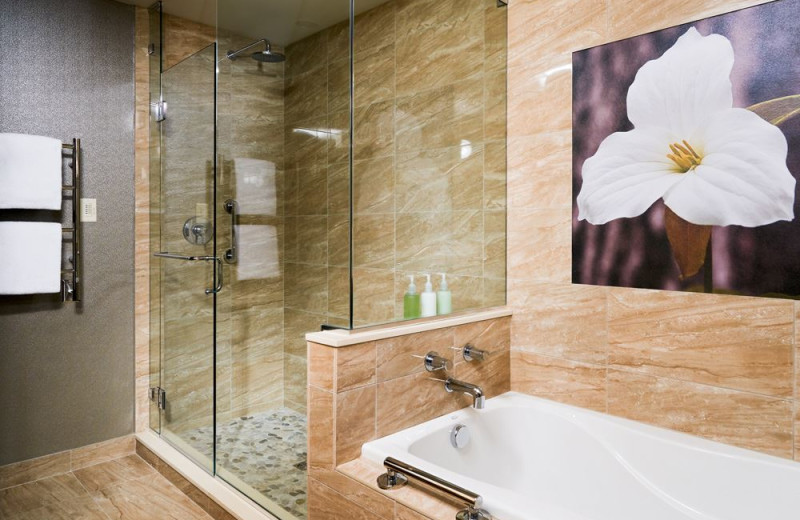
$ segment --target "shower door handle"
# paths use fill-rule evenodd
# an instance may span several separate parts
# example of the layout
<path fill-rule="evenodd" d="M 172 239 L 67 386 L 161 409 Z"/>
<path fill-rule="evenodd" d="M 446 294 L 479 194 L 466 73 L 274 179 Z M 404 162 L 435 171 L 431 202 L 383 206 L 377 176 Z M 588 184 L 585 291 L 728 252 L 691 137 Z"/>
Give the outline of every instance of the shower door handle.
<path fill-rule="evenodd" d="M 231 247 L 227 249 L 224 255 L 226 262 L 232 264 L 236 263 L 237 259 L 236 234 L 236 224 L 238 209 L 238 203 L 233 199 L 227 199 L 224 204 L 224 209 L 230 216 L 231 223 L 230 230 Z"/>
<path fill-rule="evenodd" d="M 222 261 L 219 257 L 213 256 L 198 256 L 184 255 L 166 252 L 153 253 L 155 257 L 188 261 L 211 261 L 215 262 L 216 272 L 216 284 L 214 288 L 209 288 L 205 289 L 205 294 L 216 294 L 223 288 L 223 268 Z"/>

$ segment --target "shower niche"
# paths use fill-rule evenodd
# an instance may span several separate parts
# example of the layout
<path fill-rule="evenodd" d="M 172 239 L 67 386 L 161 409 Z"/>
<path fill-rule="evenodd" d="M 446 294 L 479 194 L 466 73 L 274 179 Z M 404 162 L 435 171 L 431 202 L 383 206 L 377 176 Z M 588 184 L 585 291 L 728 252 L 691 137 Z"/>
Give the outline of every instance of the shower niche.
<path fill-rule="evenodd" d="M 506 9 L 493 0 L 310 0 L 305 2 L 218 0 L 214 9 L 187 8 L 185 2 L 165 0 L 149 8 L 150 58 L 150 292 L 151 428 L 209 472 L 231 484 L 280 519 L 306 518 L 306 334 L 324 326 L 348 329 L 404 320 L 404 299 L 410 275 L 422 293 L 428 273 L 437 292 L 444 273 L 452 299 L 449 313 L 505 305 L 506 143 Z"/>

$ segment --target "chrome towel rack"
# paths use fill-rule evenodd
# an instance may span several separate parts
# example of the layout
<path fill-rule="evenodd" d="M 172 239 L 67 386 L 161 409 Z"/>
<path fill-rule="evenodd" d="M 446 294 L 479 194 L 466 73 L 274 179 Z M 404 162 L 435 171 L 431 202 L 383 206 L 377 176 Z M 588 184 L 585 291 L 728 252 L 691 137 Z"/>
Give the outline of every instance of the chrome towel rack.
<path fill-rule="evenodd" d="M 377 484 L 383 491 L 401 487 L 410 482 L 418 484 L 447 498 L 463 505 L 467 508 L 458 512 L 455 520 L 492 520 L 490 513 L 480 508 L 482 501 L 482 496 L 392 457 L 386 457 L 383 464 L 387 472 L 377 477 Z"/>
<path fill-rule="evenodd" d="M 68 259 L 72 268 L 62 268 L 61 295 L 62 302 L 80 302 L 82 295 L 82 272 L 81 249 L 82 244 L 80 211 L 82 166 L 81 157 L 81 139 L 74 138 L 71 144 L 62 143 L 62 153 L 70 157 L 71 184 L 62 184 L 62 197 L 72 199 L 72 227 L 62 227 L 62 232 L 65 236 L 62 241 L 71 247 L 71 255 Z"/>

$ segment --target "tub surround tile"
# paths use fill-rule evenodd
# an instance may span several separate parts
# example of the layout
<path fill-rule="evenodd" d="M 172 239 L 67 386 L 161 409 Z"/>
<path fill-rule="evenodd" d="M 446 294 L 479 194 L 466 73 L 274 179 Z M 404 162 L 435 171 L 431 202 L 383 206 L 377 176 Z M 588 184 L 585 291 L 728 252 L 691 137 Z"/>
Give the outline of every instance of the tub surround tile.
<path fill-rule="evenodd" d="M 336 360 L 337 384 L 337 391 L 342 392 L 363 386 L 373 384 L 377 382 L 377 374 L 376 370 L 377 362 L 377 343 L 373 341 L 345 349 L 339 349 L 335 350 Z"/>
<path fill-rule="evenodd" d="M 468 343 L 477 349 L 486 350 L 489 354 L 488 359 L 492 359 L 492 355 L 499 354 L 510 349 L 511 317 L 477 322 L 454 327 L 454 346 L 460 350 Z M 455 351 L 455 365 L 466 363 L 461 351 Z M 509 379 L 506 377 L 501 377 L 497 379 Z"/>
<path fill-rule="evenodd" d="M 607 360 L 607 307 L 606 300 L 607 288 L 589 286 L 542 283 L 523 280 L 511 282 L 508 296 L 510 305 L 514 311 L 511 329 L 511 341 L 514 349 L 585 363 L 605 364 Z"/>
<path fill-rule="evenodd" d="M 427 520 L 427 517 L 411 509 L 400 504 L 398 504 L 395 513 L 395 520 Z"/>
<path fill-rule="evenodd" d="M 362 484 L 341 472 L 334 470 L 312 469 L 309 476 L 315 480 L 327 486 L 347 499 L 358 504 L 365 509 L 386 520 L 393 520 L 395 505 L 393 500 Z"/>
<path fill-rule="evenodd" d="M 337 393 L 336 398 L 336 453 L 335 458 L 337 465 L 359 457 L 362 444 L 376 438 L 375 434 L 376 426 L 376 385 L 372 385 L 364 387 Z"/>
<path fill-rule="evenodd" d="M 389 491 L 379 490 L 376 483 L 377 476 L 385 472 L 382 466 L 363 458 L 359 458 L 338 467 L 339 471 L 359 482 L 363 485 L 395 500 L 395 515 L 399 508 L 404 508 L 424 514 L 424 517 L 436 519 L 453 519 L 460 508 L 439 498 L 434 494 L 419 491 L 412 485 Z"/>
<path fill-rule="evenodd" d="M 457 379 L 480 386 L 487 398 L 495 397 L 511 390 L 510 383 L 510 351 L 506 349 L 493 351 L 483 363 L 478 361 L 457 363 L 453 374 Z M 460 395 L 462 406 L 472 406 L 472 400 L 468 395 Z"/>
<path fill-rule="evenodd" d="M 353 160 L 357 160 L 374 158 L 392 155 L 395 138 L 394 132 L 395 116 L 394 103 L 390 101 L 381 101 L 354 110 Z"/>
<path fill-rule="evenodd" d="M 608 301 L 609 327 L 609 367 L 634 369 L 643 373 L 785 398 L 793 397 L 794 310 L 792 301 L 672 292 L 611 289 Z"/>
<path fill-rule="evenodd" d="M 431 380 L 431 377 L 442 377 L 442 375 L 435 375 L 423 372 L 379 383 L 377 387 L 377 437 L 382 437 L 464 407 L 465 405 L 460 395 L 446 392 L 443 383 Z"/>
<path fill-rule="evenodd" d="M 549 54 L 537 62 L 523 66 L 510 67 L 508 71 L 508 137 L 512 138 L 557 132 L 570 132 L 572 127 L 572 111 L 571 54 L 551 55 Z"/>
<path fill-rule="evenodd" d="M 420 333 L 381 340 L 377 341 L 377 379 L 380 383 L 401 377 L 425 372 L 423 359 L 414 356 L 424 356 L 431 351 L 435 351 L 452 362 L 455 358 L 455 352 L 450 348 L 454 346 L 454 328 L 445 328 Z"/>
<path fill-rule="evenodd" d="M 336 351 L 329 347 L 310 342 L 308 344 L 308 381 L 310 385 L 329 392 L 333 392 L 335 388 L 336 368 L 335 357 Z"/>
<path fill-rule="evenodd" d="M 314 520 L 338 520 L 346 518 L 353 520 L 379 520 L 381 517 L 369 511 L 313 478 L 309 478 L 308 517 Z"/>
<path fill-rule="evenodd" d="M 313 425 L 308 432 L 308 443 L 309 447 L 308 458 L 308 468 L 334 469 L 335 464 L 335 403 L 333 394 L 312 386 L 308 386 L 308 424 Z"/>
<path fill-rule="evenodd" d="M 509 278 L 569 284 L 571 280 L 571 224 L 572 212 L 571 208 L 540 209 L 520 209 L 510 208 L 508 215 L 508 260 Z"/>
<path fill-rule="evenodd" d="M 707 438 L 716 441 L 787 458 L 792 458 L 792 401 L 778 399 L 716 387 L 613 370 L 608 371 L 608 410 L 611 414 Z"/>
<path fill-rule="evenodd" d="M 514 11 L 508 16 L 509 30 L 509 67 L 517 67 L 539 60 L 543 55 L 568 53 L 576 50 L 601 44 L 606 41 L 608 22 L 606 0 L 559 0 L 546 4 L 532 0 L 524 0 L 511 7 Z"/>
<path fill-rule="evenodd" d="M 571 145 L 572 136 L 569 130 L 550 133 L 510 138 L 508 142 L 508 188 L 509 206 L 513 208 L 545 208 L 572 207 L 572 168 Z"/>
<path fill-rule="evenodd" d="M 353 219 L 353 244 L 352 251 L 353 257 L 352 261 L 354 267 L 392 269 L 395 263 L 394 247 L 395 237 L 395 223 L 393 214 L 378 214 L 374 215 L 355 215 Z"/>
<path fill-rule="evenodd" d="M 606 413 L 606 366 L 593 365 L 544 356 L 528 352 L 511 350 L 511 372 L 512 390 L 568 404 Z"/>

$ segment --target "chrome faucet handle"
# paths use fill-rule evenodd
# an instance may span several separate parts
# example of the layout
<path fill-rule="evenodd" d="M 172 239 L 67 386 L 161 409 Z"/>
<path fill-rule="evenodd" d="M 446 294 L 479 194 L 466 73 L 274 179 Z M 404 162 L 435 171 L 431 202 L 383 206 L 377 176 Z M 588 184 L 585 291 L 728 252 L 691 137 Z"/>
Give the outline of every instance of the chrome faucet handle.
<path fill-rule="evenodd" d="M 430 351 L 427 355 L 423 356 L 413 355 L 413 357 L 420 358 L 424 360 L 425 369 L 430 372 L 444 369 L 446 371 L 452 370 L 452 361 L 444 358 L 434 351 Z"/>
<path fill-rule="evenodd" d="M 485 350 L 478 349 L 471 344 L 472 343 L 467 343 L 461 350 L 464 360 L 469 362 L 473 361 L 477 361 L 482 362 L 489 356 L 490 352 Z"/>

